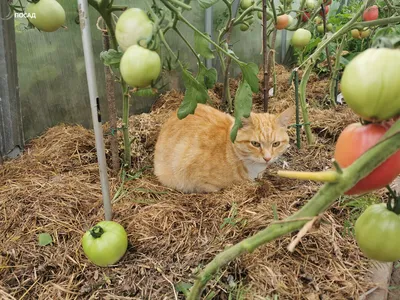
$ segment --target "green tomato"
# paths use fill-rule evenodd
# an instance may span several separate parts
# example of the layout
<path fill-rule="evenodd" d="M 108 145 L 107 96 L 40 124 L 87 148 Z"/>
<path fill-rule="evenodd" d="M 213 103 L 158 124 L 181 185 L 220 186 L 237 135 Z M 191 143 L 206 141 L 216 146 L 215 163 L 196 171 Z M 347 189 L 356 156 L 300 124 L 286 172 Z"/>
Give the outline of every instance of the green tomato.
<path fill-rule="evenodd" d="M 400 227 L 400 216 L 393 212 L 387 209 L 386 204 L 376 204 L 368 207 L 357 220 L 355 226 L 355 232 L 356 240 L 361 250 L 368 258 L 384 262 L 392 262 L 400 259 L 400 241 L 399 237 Z"/>
<path fill-rule="evenodd" d="M 380 121 L 387 120 L 400 115 L 400 52 L 398 49 L 380 48 L 370 48 L 353 58 L 345 68 L 341 81 L 341 90 L 345 100 L 349 107 L 358 115 L 365 120 L 376 121 Z"/>
<path fill-rule="evenodd" d="M 121 259 L 127 250 L 128 242 L 127 233 L 121 225 L 113 221 L 102 221 L 85 233 L 82 239 L 82 246 L 85 254 L 91 262 L 99 266 L 103 267 L 115 264 Z"/>
<path fill-rule="evenodd" d="M 146 12 L 138 8 L 130 8 L 122 13 L 117 22 L 115 29 L 115 33 L 117 41 L 122 50 L 126 51 L 130 46 L 138 44 L 143 47 L 147 47 L 147 43 L 152 39 L 153 33 L 153 24 L 147 15 Z"/>
<path fill-rule="evenodd" d="M 240 25 L 240 30 L 242 31 L 246 31 L 250 28 L 249 27 L 247 24 L 243 23 Z"/>
<path fill-rule="evenodd" d="M 294 47 L 301 48 L 305 47 L 310 42 L 311 38 L 311 32 L 305 29 L 301 28 L 298 28 L 294 33 L 292 37 L 291 42 Z"/>
<path fill-rule="evenodd" d="M 254 4 L 254 0 L 241 0 L 240 3 L 240 7 L 244 10 L 248 8 Z"/>
<path fill-rule="evenodd" d="M 330 23 L 328 23 L 326 29 L 327 27 L 327 31 L 332 31 L 333 29 L 333 25 Z"/>
<path fill-rule="evenodd" d="M 65 10 L 63 8 L 57 1 L 53 0 L 41 0 L 37 3 L 28 3 L 25 11 L 32 17 L 28 17 L 29 21 L 37 28 L 42 31 L 47 32 L 53 32 L 60 28 L 65 22 L 66 18 Z"/>
<path fill-rule="evenodd" d="M 324 33 L 324 27 L 322 24 L 317 26 L 317 31 L 320 33 Z"/>
<path fill-rule="evenodd" d="M 154 81 L 159 77 L 161 70 L 161 61 L 160 57 L 157 52 L 144 48 L 138 45 L 133 45 L 126 50 L 121 59 L 120 64 L 120 70 L 122 77 L 130 86 L 140 88 L 144 88 L 149 86 Z"/>
<path fill-rule="evenodd" d="M 314 19 L 315 24 L 317 24 L 317 25 L 322 23 L 323 21 L 321 17 L 320 16 L 316 16 Z"/>
<path fill-rule="evenodd" d="M 308 9 L 313 10 L 318 4 L 319 3 L 315 0 L 306 0 L 306 3 L 305 4 Z"/>

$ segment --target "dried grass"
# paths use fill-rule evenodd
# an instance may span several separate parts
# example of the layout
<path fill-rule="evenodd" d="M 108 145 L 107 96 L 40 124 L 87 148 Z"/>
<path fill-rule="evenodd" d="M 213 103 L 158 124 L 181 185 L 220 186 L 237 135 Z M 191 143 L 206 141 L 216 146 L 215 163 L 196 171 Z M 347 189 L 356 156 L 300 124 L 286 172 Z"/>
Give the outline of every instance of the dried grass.
<path fill-rule="evenodd" d="M 239 185 L 214 194 L 184 194 L 165 188 L 159 184 L 150 169 L 145 169 L 139 178 L 126 181 L 123 191 L 113 204 L 114 220 L 120 222 L 127 230 L 130 244 L 126 255 L 115 267 L 97 268 L 86 259 L 80 245 L 80 239 L 85 230 L 104 218 L 93 132 L 78 126 L 59 125 L 48 130 L 45 134 L 31 142 L 22 157 L 5 163 L 0 170 L 0 266 L 0 299 L 145 299 L 176 299 L 173 285 L 181 281 L 192 282 L 197 271 L 225 248 L 255 233 L 274 221 L 274 205 L 281 220 L 299 209 L 319 188 L 319 184 L 275 177 L 273 173 L 281 167 L 281 163 L 273 168 L 258 182 Z M 367 261 L 361 254 L 353 238 L 344 234 L 344 221 L 349 217 L 350 211 L 336 205 L 324 214 L 319 226 L 306 234 L 292 253 L 286 250 L 295 234 L 283 237 L 233 261 L 210 282 L 205 293 L 216 292 L 214 299 L 226 299 L 233 279 L 237 284 L 242 283 L 247 292 L 243 299 L 261 299 L 279 293 L 279 299 L 355 299 L 371 287 L 367 277 Z M 317 144 L 303 149 L 291 148 L 283 159 L 295 170 L 322 170 L 329 166 L 335 138 L 342 128 L 354 118 L 346 108 L 335 110 L 310 108 L 313 131 L 318 135 Z M 177 108 L 183 96 L 179 93 L 172 91 L 160 98 L 151 113 L 131 117 L 132 152 L 136 169 L 152 165 L 152 154 L 158 130 L 171 111 Z M 284 92 L 284 83 L 278 97 L 271 99 L 271 111 L 278 111 L 294 102 L 288 91 Z M 49 232 L 55 242 L 51 245 L 43 247 L 38 246 L 38 233 Z M 114 195 L 120 186 L 120 179 L 110 177 L 111 190 Z M 218 91 L 212 91 L 213 104 L 218 105 Z M 282 70 L 277 78 L 289 76 Z"/>

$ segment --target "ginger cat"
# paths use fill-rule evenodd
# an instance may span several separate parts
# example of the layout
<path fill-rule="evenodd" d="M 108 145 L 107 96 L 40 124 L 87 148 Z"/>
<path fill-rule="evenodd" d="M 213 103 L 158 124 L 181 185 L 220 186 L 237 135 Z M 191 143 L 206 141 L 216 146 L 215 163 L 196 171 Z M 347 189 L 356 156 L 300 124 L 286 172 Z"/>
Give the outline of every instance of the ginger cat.
<path fill-rule="evenodd" d="M 155 148 L 154 164 L 155 174 L 163 185 L 187 193 L 201 193 L 214 192 L 243 180 L 253 180 L 263 172 L 271 162 L 275 161 L 289 146 L 289 137 L 287 133 L 287 127 L 294 112 L 294 106 L 277 115 L 262 113 L 251 113 L 250 117 L 242 119 L 243 127 L 239 129 L 235 143 L 230 141 L 230 132 L 234 123 L 233 117 L 207 105 L 198 104 L 195 113 L 179 121 L 176 110 L 162 127 Z"/>

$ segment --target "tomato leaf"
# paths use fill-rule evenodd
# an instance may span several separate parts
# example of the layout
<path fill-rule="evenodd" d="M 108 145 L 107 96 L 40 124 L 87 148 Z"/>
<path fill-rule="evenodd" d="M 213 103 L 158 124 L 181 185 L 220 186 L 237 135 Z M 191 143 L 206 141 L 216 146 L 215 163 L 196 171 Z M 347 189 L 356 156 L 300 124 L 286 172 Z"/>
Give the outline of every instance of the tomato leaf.
<path fill-rule="evenodd" d="M 209 89 L 213 88 L 217 81 L 217 71 L 215 68 L 211 68 L 207 70 L 205 75 L 204 76 L 204 83 L 206 88 Z"/>
<path fill-rule="evenodd" d="M 220 0 L 199 0 L 200 7 L 204 9 L 206 9 L 212 6 Z"/>
<path fill-rule="evenodd" d="M 248 83 L 250 87 L 252 92 L 258 92 L 259 90 L 259 81 L 257 76 L 258 72 L 258 67 L 256 64 L 252 63 L 249 63 L 245 64 L 241 64 L 240 67 L 242 71 L 244 80 Z"/>
<path fill-rule="evenodd" d="M 51 235 L 48 233 L 42 233 L 40 234 L 39 235 L 39 245 L 41 246 L 45 246 L 51 244 L 53 241 Z"/>
<path fill-rule="evenodd" d="M 196 31 L 195 30 L 194 37 L 194 48 L 199 54 L 205 58 L 210 59 L 214 58 L 215 57 L 212 50 L 209 47 L 209 43 L 201 34 Z"/>
<path fill-rule="evenodd" d="M 214 68 L 207 69 L 204 64 L 201 64 L 199 68 L 199 72 L 196 79 L 201 84 L 207 89 L 213 88 L 217 80 L 217 70 Z"/>
<path fill-rule="evenodd" d="M 205 103 L 209 98 L 206 88 L 195 79 L 187 70 L 183 70 L 183 77 L 186 88 L 185 97 L 178 110 L 178 119 L 182 119 L 190 114 L 194 114 L 194 112 L 197 106 L 197 103 Z"/>
<path fill-rule="evenodd" d="M 100 58 L 105 66 L 118 66 L 122 57 L 123 53 L 117 51 L 113 49 L 111 49 L 107 51 L 102 51 L 100 54 Z"/>
<path fill-rule="evenodd" d="M 234 142 L 236 138 L 238 130 L 242 127 L 242 118 L 247 118 L 250 116 L 252 105 L 252 91 L 250 85 L 245 81 L 241 81 L 237 90 L 234 101 L 235 109 L 234 114 L 235 118 L 235 122 L 230 134 L 231 141 Z"/>

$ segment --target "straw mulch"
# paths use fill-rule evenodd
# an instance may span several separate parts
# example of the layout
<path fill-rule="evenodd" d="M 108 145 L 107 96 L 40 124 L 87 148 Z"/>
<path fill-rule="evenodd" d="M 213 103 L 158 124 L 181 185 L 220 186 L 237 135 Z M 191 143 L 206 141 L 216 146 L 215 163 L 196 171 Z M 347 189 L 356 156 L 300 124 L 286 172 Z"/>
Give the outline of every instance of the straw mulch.
<path fill-rule="evenodd" d="M 319 184 L 279 178 L 273 175 L 274 170 L 282 168 L 284 162 L 292 169 L 322 170 L 330 166 L 335 136 L 355 117 L 345 108 L 334 110 L 310 109 L 312 126 L 317 138 L 316 145 L 299 150 L 293 146 L 276 166 L 259 181 L 235 186 L 214 194 L 184 194 L 162 187 L 152 173 L 152 153 L 160 125 L 179 104 L 183 97 L 180 93 L 172 91 L 159 98 L 151 113 L 131 117 L 132 154 L 134 163 L 133 178 L 126 180 L 122 190 L 120 178 L 110 177 L 110 189 L 114 197 L 113 218 L 125 227 L 128 233 L 129 245 L 126 255 L 116 266 L 105 268 L 96 267 L 87 260 L 82 251 L 80 240 L 84 232 L 103 218 L 101 193 L 93 132 L 78 126 L 60 125 L 50 129 L 43 136 L 31 141 L 22 157 L 5 163 L 0 170 L 0 299 L 131 299 L 184 299 L 183 295 L 174 287 L 179 282 L 192 283 L 197 272 L 217 254 L 227 247 L 263 229 L 274 220 L 274 208 L 280 220 L 298 210 L 319 188 Z M 372 287 L 368 280 L 367 261 L 360 252 L 352 236 L 347 234 L 344 224 L 350 217 L 350 210 L 336 205 L 323 215 L 321 222 L 304 237 L 292 253 L 286 249 L 296 234 L 285 236 L 233 261 L 208 283 L 205 294 L 214 293 L 214 299 L 245 299 L 264 299 L 268 296 L 279 295 L 279 299 L 355 299 Z M 293 103 L 290 86 L 283 93 L 283 86 L 278 97 L 271 99 L 271 111 L 277 111 Z M 54 243 L 43 247 L 38 245 L 38 233 L 51 233 Z M 218 105 L 218 92 L 210 91 L 214 104 Z M 277 78 L 285 77 L 289 74 L 281 70 Z"/>

